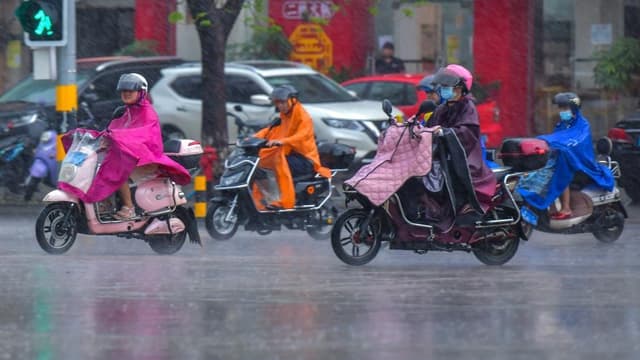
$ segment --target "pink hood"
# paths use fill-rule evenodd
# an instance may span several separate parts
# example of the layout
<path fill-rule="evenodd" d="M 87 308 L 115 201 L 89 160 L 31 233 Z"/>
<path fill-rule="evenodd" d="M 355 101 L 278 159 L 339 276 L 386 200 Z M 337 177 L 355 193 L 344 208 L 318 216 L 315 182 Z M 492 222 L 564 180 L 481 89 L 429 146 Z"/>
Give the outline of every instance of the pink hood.
<path fill-rule="evenodd" d="M 164 154 L 161 134 L 158 117 L 152 106 L 144 96 L 136 105 L 127 105 L 124 115 L 111 121 L 108 129 L 99 134 L 110 140 L 109 149 L 93 182 L 86 194 L 78 189 L 66 183 L 59 183 L 58 188 L 72 193 L 88 203 L 100 201 L 112 194 L 126 181 L 135 167 L 151 164 L 157 164 L 162 172 L 178 184 L 184 185 L 190 183 L 191 177 L 187 170 Z M 71 146 L 73 130 L 63 136 L 63 144 L 66 150 Z"/>

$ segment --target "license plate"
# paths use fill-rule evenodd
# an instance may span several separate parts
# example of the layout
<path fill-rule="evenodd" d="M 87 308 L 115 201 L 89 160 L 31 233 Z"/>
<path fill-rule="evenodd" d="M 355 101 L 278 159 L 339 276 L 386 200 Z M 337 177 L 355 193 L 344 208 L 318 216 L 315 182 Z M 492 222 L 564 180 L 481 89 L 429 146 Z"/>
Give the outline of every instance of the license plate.
<path fill-rule="evenodd" d="M 526 206 L 521 207 L 521 213 L 523 220 L 531 224 L 531 225 L 536 226 L 537 224 L 538 218 L 536 214 Z"/>
<path fill-rule="evenodd" d="M 73 165 L 80 166 L 84 161 L 87 157 L 87 154 L 82 152 L 70 152 L 66 157 L 65 161 L 72 163 Z"/>

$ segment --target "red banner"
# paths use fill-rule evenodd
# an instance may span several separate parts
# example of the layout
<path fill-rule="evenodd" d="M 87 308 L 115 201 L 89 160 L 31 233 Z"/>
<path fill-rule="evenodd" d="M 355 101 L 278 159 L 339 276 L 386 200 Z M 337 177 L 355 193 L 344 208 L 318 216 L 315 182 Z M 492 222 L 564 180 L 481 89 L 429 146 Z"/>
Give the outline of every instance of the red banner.
<path fill-rule="evenodd" d="M 373 1 L 367 0 L 330 1 L 326 0 L 269 0 L 269 15 L 276 23 L 282 27 L 293 46 L 292 60 L 307 64 L 320 71 L 327 73 L 329 69 L 340 70 L 345 70 L 354 75 L 362 73 L 365 69 L 367 54 L 374 51 L 372 47 L 374 34 L 374 18 L 370 11 Z"/>

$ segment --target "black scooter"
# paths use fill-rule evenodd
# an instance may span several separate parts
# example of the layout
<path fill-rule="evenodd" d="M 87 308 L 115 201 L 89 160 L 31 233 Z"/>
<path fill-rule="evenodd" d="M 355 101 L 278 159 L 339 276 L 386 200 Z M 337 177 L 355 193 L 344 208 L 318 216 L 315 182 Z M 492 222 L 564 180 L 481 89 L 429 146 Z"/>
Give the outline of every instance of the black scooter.
<path fill-rule="evenodd" d="M 206 228 L 211 237 L 218 240 L 230 239 L 242 224 L 245 229 L 263 235 L 285 228 L 305 231 L 314 239 L 323 240 L 330 238 L 331 224 L 337 215 L 337 210 L 330 201 L 334 190 L 331 180 L 315 174 L 294 178 L 296 201 L 295 208 L 289 209 L 259 210 L 255 205 L 252 192 L 253 184 L 257 181 L 265 183 L 269 181 L 264 169 L 260 168 L 259 150 L 266 147 L 267 140 L 249 137 L 238 140 L 236 147 L 225 163 L 225 170 L 218 184 L 214 188 L 217 193 L 210 201 L 205 219 Z M 332 176 L 341 171 L 346 171 L 355 156 L 355 148 L 342 144 L 319 142 L 318 147 L 322 164 L 331 169 Z M 276 186 L 272 182 L 271 187 Z"/>

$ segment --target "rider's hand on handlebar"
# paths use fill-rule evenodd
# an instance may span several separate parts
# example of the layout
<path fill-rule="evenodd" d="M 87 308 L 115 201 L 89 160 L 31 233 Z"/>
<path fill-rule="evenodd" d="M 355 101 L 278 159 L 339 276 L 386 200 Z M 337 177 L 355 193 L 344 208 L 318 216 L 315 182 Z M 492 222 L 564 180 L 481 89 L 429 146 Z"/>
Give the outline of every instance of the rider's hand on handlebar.
<path fill-rule="evenodd" d="M 103 150 L 107 148 L 109 148 L 108 147 L 110 143 L 109 139 L 105 138 L 106 137 L 101 137 L 99 143 L 99 150 Z"/>
<path fill-rule="evenodd" d="M 441 126 L 437 126 L 433 128 L 433 135 L 438 136 L 442 136 L 443 132 L 443 130 Z"/>
<path fill-rule="evenodd" d="M 279 140 L 271 140 L 266 143 L 266 144 L 268 147 L 281 146 L 283 145 L 281 141 Z"/>

